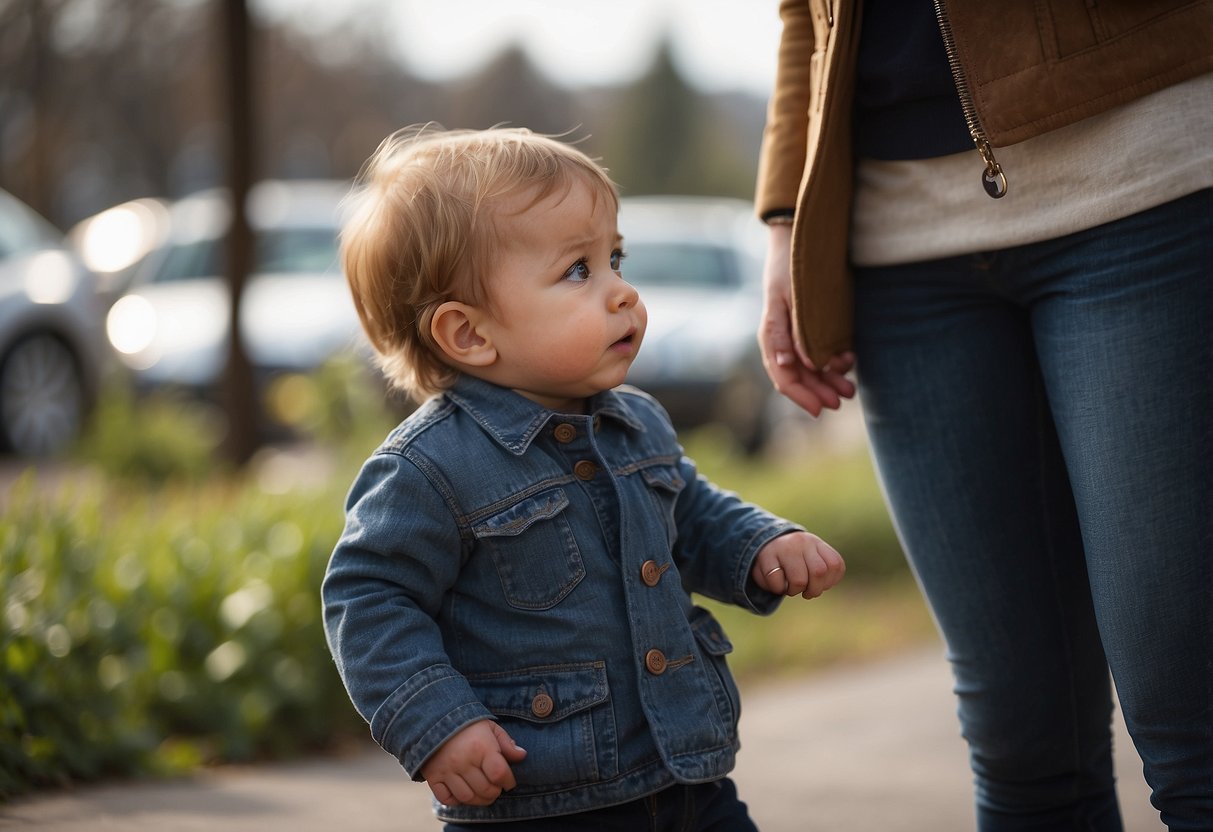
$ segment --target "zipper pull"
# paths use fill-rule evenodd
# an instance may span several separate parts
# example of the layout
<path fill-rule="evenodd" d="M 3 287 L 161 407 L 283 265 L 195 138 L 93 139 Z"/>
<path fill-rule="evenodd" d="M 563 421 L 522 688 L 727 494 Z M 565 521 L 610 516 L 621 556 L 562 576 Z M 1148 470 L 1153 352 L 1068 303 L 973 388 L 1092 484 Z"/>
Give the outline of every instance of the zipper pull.
<path fill-rule="evenodd" d="M 982 177 L 982 186 L 989 197 L 996 199 L 1002 198 L 1008 191 L 1007 181 L 997 160 L 978 117 L 969 84 L 958 57 L 954 33 L 944 0 L 933 0 L 936 17 L 946 52 L 947 58 L 969 133 L 985 165 Z"/>
<path fill-rule="evenodd" d="M 1006 195 L 1008 187 L 1006 178 L 999 164 L 994 156 L 992 148 L 986 139 L 982 138 L 976 142 L 977 150 L 985 163 L 985 167 L 982 176 L 982 185 L 986 192 L 991 198 L 998 199 Z"/>

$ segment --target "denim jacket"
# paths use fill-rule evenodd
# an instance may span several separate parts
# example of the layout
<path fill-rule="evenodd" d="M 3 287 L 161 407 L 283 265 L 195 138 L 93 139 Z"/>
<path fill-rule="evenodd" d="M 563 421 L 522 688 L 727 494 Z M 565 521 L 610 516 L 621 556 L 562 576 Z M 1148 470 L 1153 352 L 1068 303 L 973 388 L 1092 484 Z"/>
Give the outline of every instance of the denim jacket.
<path fill-rule="evenodd" d="M 455 821 L 517 820 L 591 810 L 635 799 L 675 783 L 700 783 L 722 778 L 732 769 L 737 748 L 738 693 L 724 660 L 732 647 L 710 612 L 691 603 L 692 592 L 767 614 L 780 600 L 748 579 L 757 551 L 772 538 L 798 528 L 708 483 L 683 454 L 664 409 L 642 392 L 624 387 L 592 397 L 588 416 L 552 412 L 511 391 L 466 376 L 404 421 L 364 465 L 348 496 L 346 528 L 334 551 L 322 588 L 328 642 L 354 705 L 370 724 L 372 737 L 417 780 L 423 764 L 446 739 L 476 720 L 495 719 L 528 754 L 512 768 L 518 784 L 489 807 L 434 805 L 440 819 Z"/>

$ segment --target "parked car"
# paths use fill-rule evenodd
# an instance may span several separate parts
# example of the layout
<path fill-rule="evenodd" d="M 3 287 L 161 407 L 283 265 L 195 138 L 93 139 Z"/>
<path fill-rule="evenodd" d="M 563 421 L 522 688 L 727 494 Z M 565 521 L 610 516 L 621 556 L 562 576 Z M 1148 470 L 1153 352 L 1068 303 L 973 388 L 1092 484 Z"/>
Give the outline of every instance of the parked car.
<path fill-rule="evenodd" d="M 64 243 L 63 235 L 29 207 L 5 191 L 0 191 L 0 447 L 6 452 L 32 456 L 53 454 L 63 449 L 78 436 L 94 400 L 106 352 L 93 276 Z"/>
<path fill-rule="evenodd" d="M 718 421 L 727 427 L 744 450 L 755 453 L 765 445 L 774 421 L 777 396 L 763 369 L 756 334 L 762 304 L 761 277 L 766 238 L 749 202 L 720 198 L 664 197 L 634 197 L 622 199 L 619 222 L 626 255 L 622 275 L 638 289 L 648 309 L 648 331 L 627 380 L 655 396 L 667 409 L 676 427 L 683 429 Z"/>
<path fill-rule="evenodd" d="M 106 309 L 124 292 L 146 256 L 163 245 L 169 222 L 167 201 L 157 198 L 140 198 L 109 207 L 78 222 L 67 234 L 67 241 L 79 255 L 85 266 L 95 275 L 97 291 L 100 295 Z"/>
<path fill-rule="evenodd" d="M 311 372 L 343 352 L 366 348 L 339 261 L 338 238 L 341 204 L 350 184 L 336 181 L 270 181 L 257 184 L 249 194 L 248 213 L 256 241 L 253 268 L 242 293 L 241 334 L 262 395 L 282 374 Z M 106 321 L 108 338 L 139 388 L 178 388 L 213 400 L 218 395 L 228 357 L 230 295 L 224 275 L 225 241 L 231 215 L 224 190 L 211 190 L 170 203 L 164 241 L 141 260 L 124 293 L 110 308 Z"/>

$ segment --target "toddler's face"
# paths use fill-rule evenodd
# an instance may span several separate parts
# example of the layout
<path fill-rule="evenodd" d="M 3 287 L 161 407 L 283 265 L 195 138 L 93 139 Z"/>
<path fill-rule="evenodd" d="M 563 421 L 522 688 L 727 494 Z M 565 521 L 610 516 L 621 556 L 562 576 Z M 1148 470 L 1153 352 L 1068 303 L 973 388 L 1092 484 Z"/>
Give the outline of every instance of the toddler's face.
<path fill-rule="evenodd" d="M 648 316 L 636 290 L 621 277 L 622 241 L 611 204 L 578 180 L 567 193 L 554 193 L 522 212 L 512 213 L 508 205 L 497 218 L 503 244 L 487 278 L 495 312 L 490 326 L 498 357 L 495 380 L 556 411 L 577 411 L 585 397 L 621 384 L 642 342 Z"/>

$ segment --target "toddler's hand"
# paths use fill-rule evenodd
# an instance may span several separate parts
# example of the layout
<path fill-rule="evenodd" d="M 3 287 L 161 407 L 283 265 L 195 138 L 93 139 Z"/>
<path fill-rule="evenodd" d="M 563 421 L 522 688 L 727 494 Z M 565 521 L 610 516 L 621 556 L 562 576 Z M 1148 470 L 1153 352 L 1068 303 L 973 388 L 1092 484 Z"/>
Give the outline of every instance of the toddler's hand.
<path fill-rule="evenodd" d="M 443 744 L 422 767 L 421 771 L 435 797 L 443 804 L 449 806 L 463 805 L 484 806 L 492 804 L 504 790 L 510 790 L 517 784 L 508 763 L 522 761 L 527 752 L 515 743 L 498 723 L 483 719 L 463 728 Z"/>
<path fill-rule="evenodd" d="M 793 532 L 774 538 L 759 551 L 752 570 L 752 579 L 761 588 L 769 592 L 789 596 L 802 595 L 805 599 L 815 598 L 839 582 L 845 573 L 845 563 L 837 551 L 814 534 L 803 532 Z"/>

